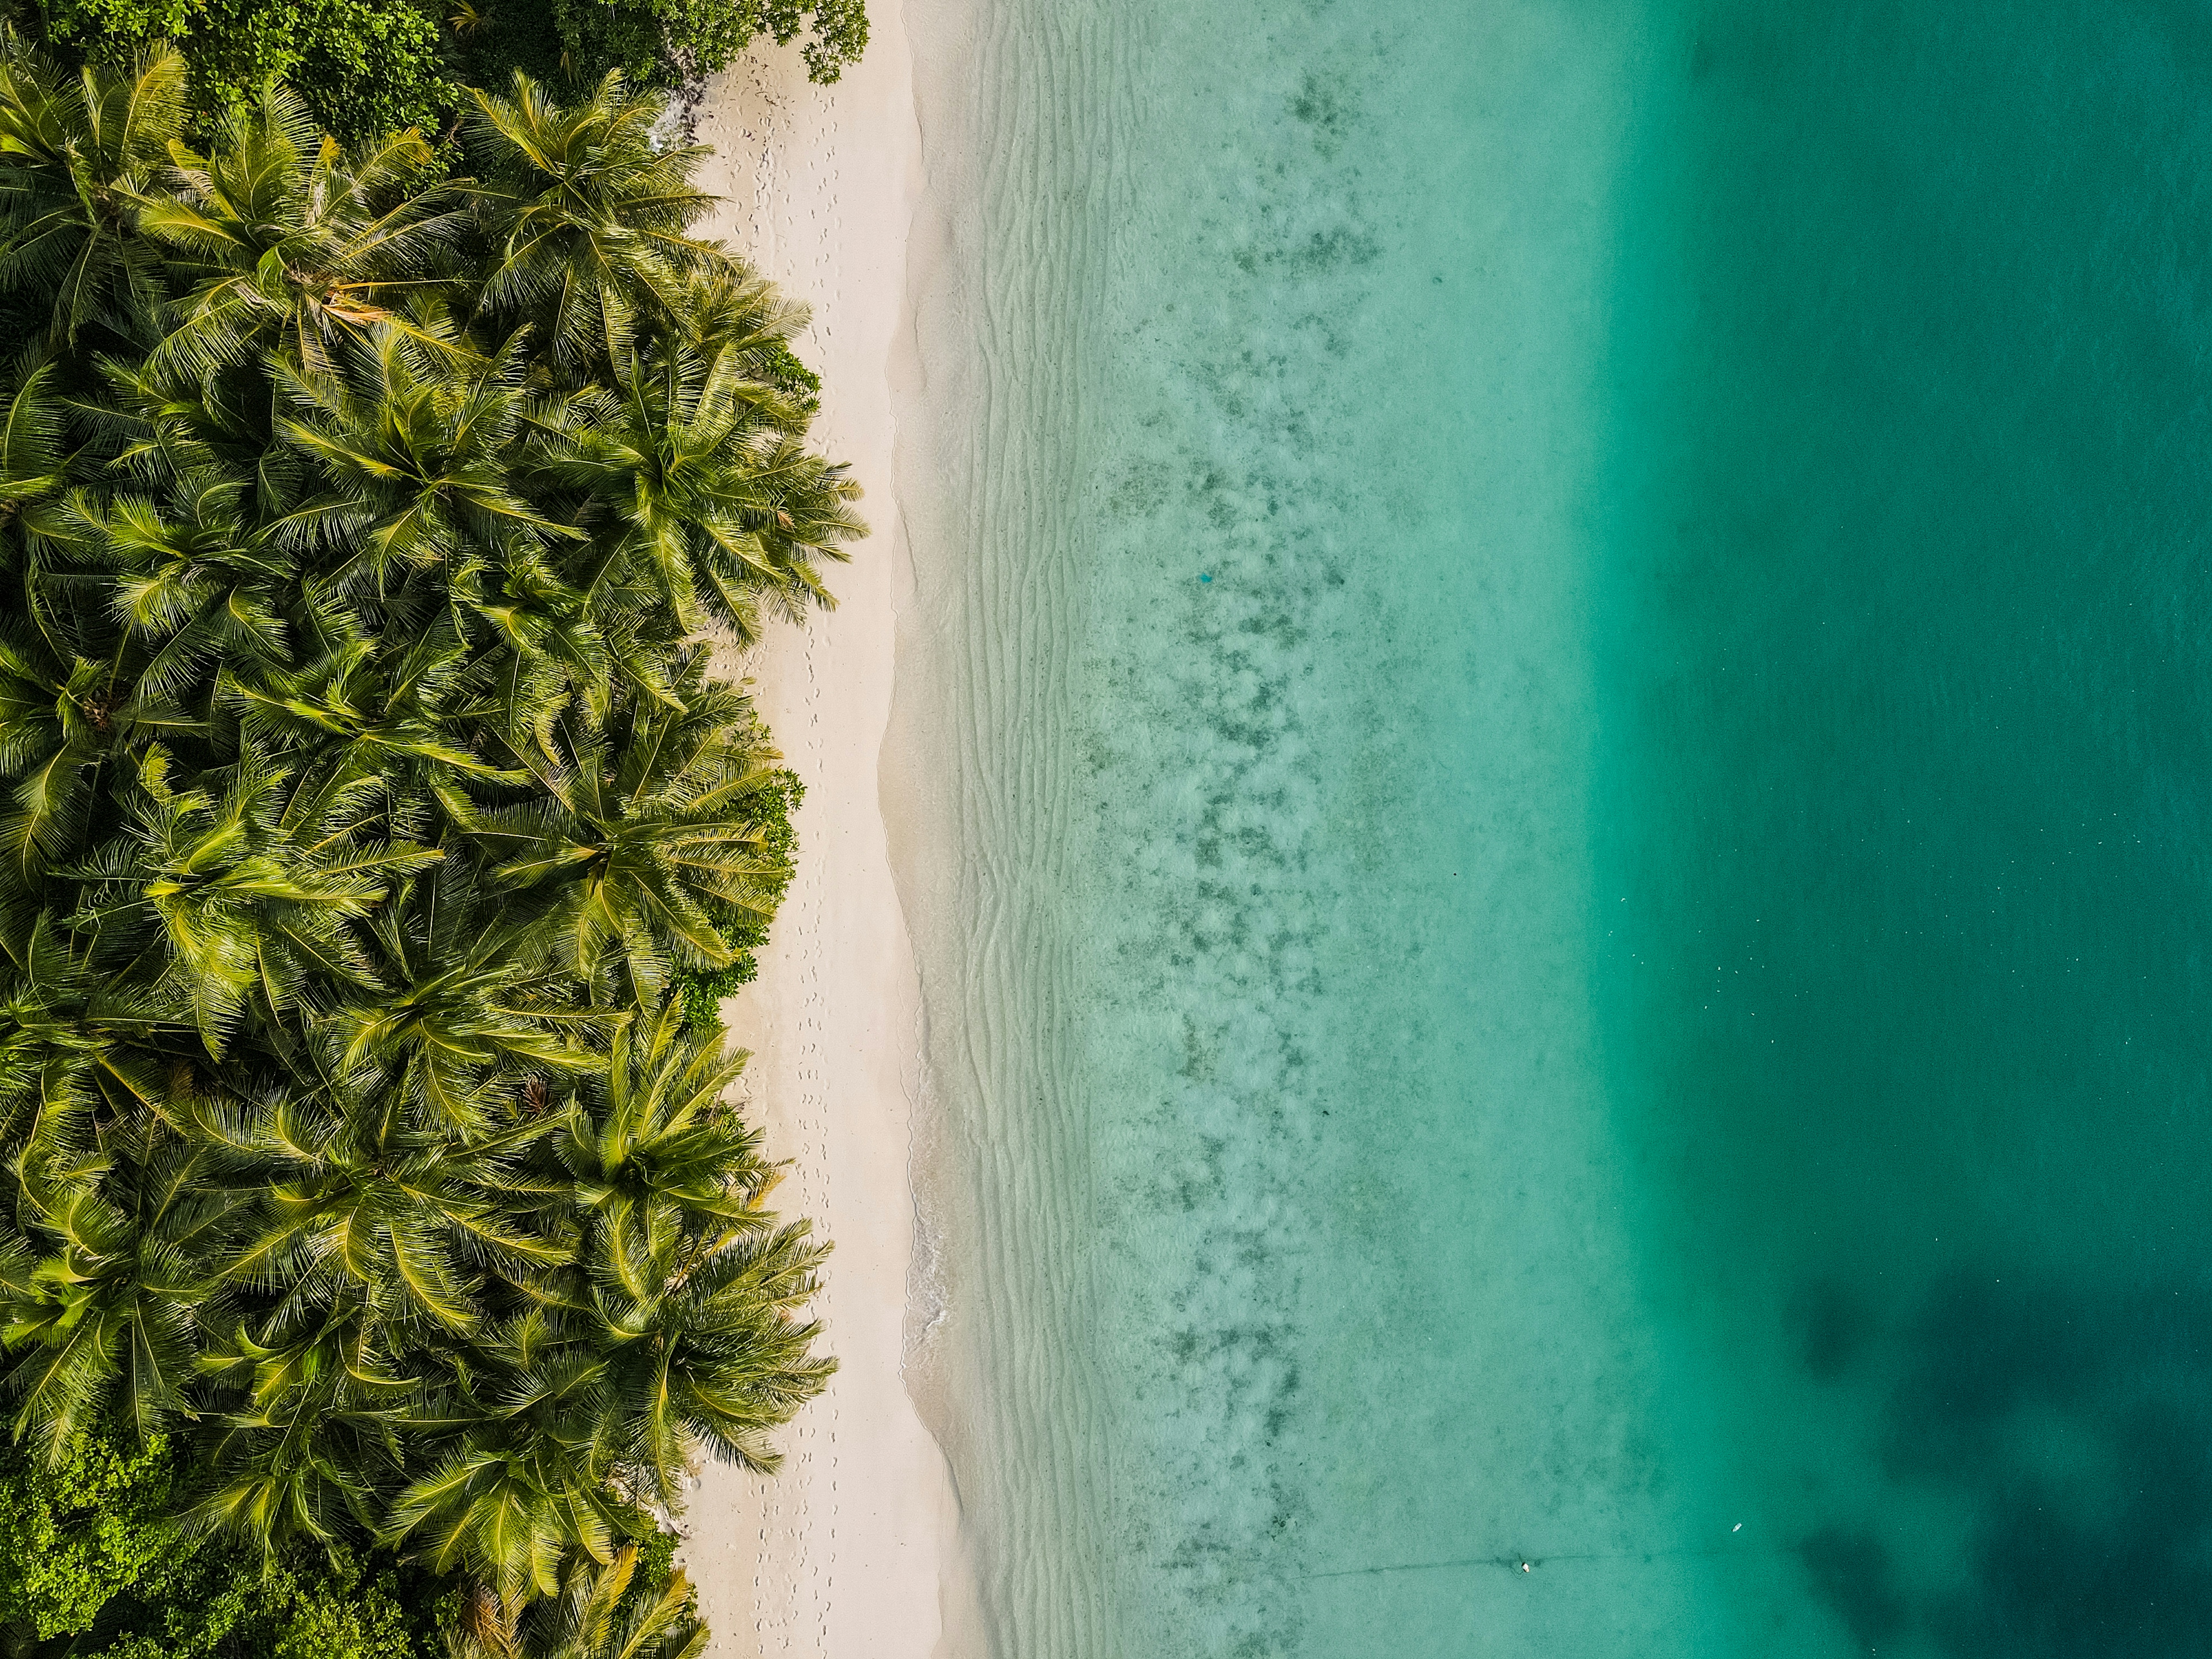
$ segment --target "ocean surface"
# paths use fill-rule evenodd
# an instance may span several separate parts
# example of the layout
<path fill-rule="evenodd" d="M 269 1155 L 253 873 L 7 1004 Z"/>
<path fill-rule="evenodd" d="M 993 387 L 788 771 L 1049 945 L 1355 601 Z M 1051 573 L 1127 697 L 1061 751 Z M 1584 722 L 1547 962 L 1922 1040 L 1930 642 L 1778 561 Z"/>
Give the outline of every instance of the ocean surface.
<path fill-rule="evenodd" d="M 1708 1659 L 1732 1656 L 2148 1659 L 2212 1653 L 2212 9 L 2200 1 L 910 0 L 928 188 L 916 241 L 917 352 L 902 390 L 901 505 L 915 576 L 886 769 L 928 1024 L 922 1266 L 911 1375 L 951 1460 L 981 1605 L 959 1610 L 961 1659 Z"/>

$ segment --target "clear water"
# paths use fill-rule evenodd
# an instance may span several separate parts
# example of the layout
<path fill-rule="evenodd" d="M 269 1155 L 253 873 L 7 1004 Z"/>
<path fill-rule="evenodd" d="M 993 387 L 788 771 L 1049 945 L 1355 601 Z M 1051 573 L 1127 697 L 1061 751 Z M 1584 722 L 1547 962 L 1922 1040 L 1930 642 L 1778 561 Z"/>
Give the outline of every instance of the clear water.
<path fill-rule="evenodd" d="M 2187 1656 L 2212 1651 L 2205 836 L 2212 125 L 2212 13 L 2179 0 L 1896 4 L 915 0 L 928 184 L 901 487 L 916 578 L 890 750 L 928 1017 L 933 1305 L 915 1363 L 952 1460 L 983 1602 L 960 1650 L 1015 1659 L 1214 1656 Z"/>

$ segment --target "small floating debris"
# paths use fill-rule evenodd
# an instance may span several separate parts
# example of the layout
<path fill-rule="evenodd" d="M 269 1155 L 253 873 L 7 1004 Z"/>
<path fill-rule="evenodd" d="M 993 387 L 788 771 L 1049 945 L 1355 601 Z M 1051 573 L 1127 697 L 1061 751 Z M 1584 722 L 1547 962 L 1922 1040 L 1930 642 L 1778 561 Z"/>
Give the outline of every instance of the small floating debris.
<path fill-rule="evenodd" d="M 1211 584 L 1213 580 L 1210 573 L 1201 573 L 1199 578 L 1201 584 Z"/>

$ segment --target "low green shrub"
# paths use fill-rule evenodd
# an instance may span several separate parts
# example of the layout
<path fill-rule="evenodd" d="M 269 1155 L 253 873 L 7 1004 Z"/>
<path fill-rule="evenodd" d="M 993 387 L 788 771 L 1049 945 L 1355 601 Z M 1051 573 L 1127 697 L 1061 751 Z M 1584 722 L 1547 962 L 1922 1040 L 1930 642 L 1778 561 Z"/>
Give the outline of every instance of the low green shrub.
<path fill-rule="evenodd" d="M 453 42 L 441 17 L 418 0 L 40 0 L 37 23 L 49 46 L 65 58 L 119 63 L 166 46 L 176 47 L 186 61 L 191 101 L 204 122 L 252 105 L 267 84 L 289 82 L 323 126 L 349 143 L 414 125 L 435 135 L 448 128 L 464 95 Z"/>
<path fill-rule="evenodd" d="M 176 1445 L 164 1434 L 141 1442 L 112 1425 L 73 1437 L 55 1464 L 10 1446 L 0 1450 L 0 1643 L 20 1659 L 65 1653 L 96 1659 L 412 1659 L 438 1648 L 434 1608 L 410 1615 L 406 1602 L 428 1607 L 428 1597 L 406 1594 L 400 1581 L 425 1577 L 380 1553 L 368 1558 L 311 1547 L 267 1559 L 259 1549 L 189 1533 L 175 1516 L 179 1481 Z"/>
<path fill-rule="evenodd" d="M 757 38 L 765 36 L 782 46 L 799 38 L 811 80 L 832 84 L 862 55 L 869 33 L 864 0 L 553 0 L 550 7 L 528 0 L 456 0 L 456 29 L 471 81 L 499 85 L 515 68 L 549 82 L 567 76 L 593 80 L 612 68 L 641 83 L 669 88 L 690 76 L 719 71 L 737 60 Z"/>
<path fill-rule="evenodd" d="M 138 1444 L 118 1433 L 77 1436 L 53 1465 L 10 1445 L 0 1450 L 0 1624 L 12 1632 L 46 1639 L 88 1631 L 108 1601 L 179 1548 L 179 1528 L 172 1514 L 173 1474 L 167 1438 L 159 1433 Z"/>
<path fill-rule="evenodd" d="M 412 126 L 450 142 L 470 84 L 503 87 L 515 70 L 573 92 L 592 88 L 612 69 L 638 85 L 665 89 L 727 67 L 763 35 L 782 45 L 799 39 L 811 79 L 832 83 L 862 54 L 869 32 L 863 0 L 552 0 L 550 7 L 535 0 L 17 0 L 16 23 L 64 60 L 119 65 L 165 46 L 179 51 L 187 64 L 191 99 L 204 135 L 226 113 L 252 106 L 270 83 L 289 84 L 320 125 L 350 144 Z"/>
<path fill-rule="evenodd" d="M 766 943 L 769 924 L 757 915 L 720 906 L 709 913 L 718 933 L 737 956 L 729 964 L 716 968 L 680 969 L 672 975 L 673 994 L 680 1000 L 686 1028 L 703 1034 L 720 1030 L 719 1002 L 758 977 L 757 951 Z M 761 871 L 757 877 L 759 901 L 772 911 L 780 906 L 795 872 L 796 840 L 791 817 L 804 799 L 805 785 L 793 771 L 779 769 L 768 783 L 738 803 L 738 811 L 760 826 L 761 837 L 754 851 Z"/>

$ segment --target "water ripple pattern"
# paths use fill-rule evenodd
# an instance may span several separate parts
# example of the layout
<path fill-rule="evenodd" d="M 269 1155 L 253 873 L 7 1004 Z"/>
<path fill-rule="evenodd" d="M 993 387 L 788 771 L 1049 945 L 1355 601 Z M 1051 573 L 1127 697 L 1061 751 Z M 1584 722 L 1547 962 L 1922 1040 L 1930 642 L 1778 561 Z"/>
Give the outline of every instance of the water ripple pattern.
<path fill-rule="evenodd" d="M 890 751 L 913 810 L 902 860 L 930 1030 L 924 1182 L 939 1297 L 915 1364 L 960 1486 L 994 1659 L 1618 1659 L 2203 1654 L 2212 1642 L 2206 986 L 2207 490 L 2212 22 L 2172 0 L 1856 0 L 1813 9 L 1774 0 L 916 0 L 928 204 L 900 472 L 916 574 Z"/>

